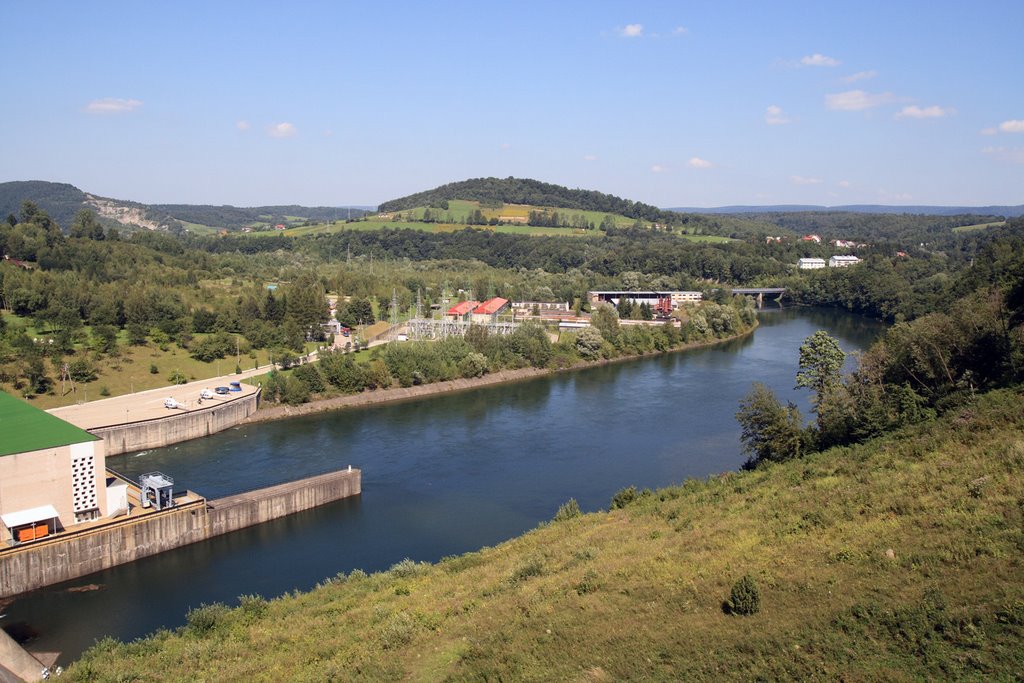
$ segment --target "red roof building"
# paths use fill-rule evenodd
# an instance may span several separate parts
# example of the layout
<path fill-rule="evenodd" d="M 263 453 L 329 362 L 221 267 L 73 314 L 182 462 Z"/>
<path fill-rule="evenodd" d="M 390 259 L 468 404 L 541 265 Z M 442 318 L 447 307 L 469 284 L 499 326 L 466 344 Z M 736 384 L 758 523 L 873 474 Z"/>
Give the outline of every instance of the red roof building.
<path fill-rule="evenodd" d="M 509 307 L 509 300 L 500 297 L 496 297 L 479 304 L 473 311 L 473 320 L 477 322 L 492 322 L 498 314 L 505 310 Z"/>
<path fill-rule="evenodd" d="M 474 314 L 487 315 L 492 315 L 497 313 L 509 305 L 509 300 L 500 297 L 496 297 L 482 303 L 473 310 Z"/>
<path fill-rule="evenodd" d="M 454 320 L 468 320 L 470 315 L 479 304 L 477 301 L 465 301 L 457 304 L 449 309 L 446 315 Z"/>

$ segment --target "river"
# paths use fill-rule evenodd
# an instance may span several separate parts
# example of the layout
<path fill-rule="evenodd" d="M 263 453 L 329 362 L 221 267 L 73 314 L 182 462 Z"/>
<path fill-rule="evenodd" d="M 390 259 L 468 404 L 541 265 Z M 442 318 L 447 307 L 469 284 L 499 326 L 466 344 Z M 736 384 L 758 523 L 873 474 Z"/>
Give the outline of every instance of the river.
<path fill-rule="evenodd" d="M 653 488 L 738 468 L 743 462 L 735 417 L 739 401 L 755 380 L 771 386 L 782 400 L 794 400 L 807 415 L 807 392 L 794 390 L 799 345 L 812 332 L 825 328 L 848 352 L 866 347 L 883 329 L 880 324 L 842 312 L 808 309 L 769 310 L 760 315 L 760 327 L 749 337 L 707 348 L 620 363 L 416 401 L 366 407 L 240 427 L 210 437 L 156 450 L 107 458 L 108 466 L 133 477 L 156 469 L 174 477 L 177 489 L 189 488 L 211 499 L 353 465 L 363 470 L 361 496 L 27 594 L 8 605 L 0 626 L 18 625 L 39 635 L 28 646 L 35 651 L 60 651 L 65 665 L 103 635 L 129 641 L 155 630 L 183 625 L 188 608 L 215 601 L 234 604 L 240 595 L 278 596 L 293 589 L 304 590 L 341 571 L 385 569 L 404 558 L 427 561 L 499 543 L 551 518 L 561 503 L 574 496 L 586 512 L 607 507 L 614 492 L 627 485 Z"/>

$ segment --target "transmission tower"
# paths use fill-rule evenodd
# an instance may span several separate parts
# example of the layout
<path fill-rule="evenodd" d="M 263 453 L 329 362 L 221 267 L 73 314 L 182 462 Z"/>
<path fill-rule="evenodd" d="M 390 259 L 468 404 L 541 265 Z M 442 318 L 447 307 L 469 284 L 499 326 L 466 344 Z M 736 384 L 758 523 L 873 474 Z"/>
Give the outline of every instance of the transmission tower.
<path fill-rule="evenodd" d="M 397 292 L 394 287 L 390 307 L 390 324 L 389 337 L 394 338 L 399 322 L 399 313 L 397 296 Z"/>
<path fill-rule="evenodd" d="M 421 290 L 419 287 L 417 290 L 416 310 L 415 317 L 420 320 L 423 317 L 422 312 L 422 299 Z"/>

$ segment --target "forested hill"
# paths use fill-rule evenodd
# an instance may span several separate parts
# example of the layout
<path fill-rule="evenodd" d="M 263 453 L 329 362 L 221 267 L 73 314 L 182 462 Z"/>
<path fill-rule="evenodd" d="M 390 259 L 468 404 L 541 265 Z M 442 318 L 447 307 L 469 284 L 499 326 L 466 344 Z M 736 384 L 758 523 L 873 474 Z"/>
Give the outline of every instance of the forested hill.
<path fill-rule="evenodd" d="M 485 205 L 516 204 L 596 211 L 621 215 L 631 218 L 657 222 L 675 222 L 679 218 L 654 206 L 591 190 L 574 189 L 530 179 L 519 179 L 511 177 L 502 179 L 491 177 L 472 179 L 451 183 L 426 191 L 382 203 L 379 207 L 380 212 L 400 211 L 424 206 L 444 208 L 446 202 L 452 200 L 478 201 Z"/>
<path fill-rule="evenodd" d="M 87 208 L 87 194 L 71 184 L 40 181 L 15 181 L 0 184 L 0 219 L 12 214 L 18 217 L 23 201 L 30 200 L 47 212 L 52 219 L 62 226 L 70 226 L 74 216 L 80 209 Z"/>
<path fill-rule="evenodd" d="M 0 219 L 10 215 L 19 216 L 23 202 L 30 201 L 43 210 L 65 231 L 72 225 L 76 213 L 83 209 L 94 211 L 105 226 L 131 230 L 142 229 L 181 232 L 189 227 L 183 224 L 233 231 L 249 226 L 284 224 L 291 225 L 308 221 L 320 222 L 358 218 L 368 212 L 364 208 L 332 207 L 308 207 L 296 205 L 245 207 L 181 204 L 147 204 L 101 197 L 90 194 L 70 184 L 41 181 L 14 181 L 0 184 Z"/>

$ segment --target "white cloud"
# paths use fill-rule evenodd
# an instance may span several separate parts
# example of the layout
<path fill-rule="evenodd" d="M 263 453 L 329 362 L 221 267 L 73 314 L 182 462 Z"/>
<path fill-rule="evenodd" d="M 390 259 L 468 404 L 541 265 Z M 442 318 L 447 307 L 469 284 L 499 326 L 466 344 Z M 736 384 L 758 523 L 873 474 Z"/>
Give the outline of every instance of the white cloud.
<path fill-rule="evenodd" d="M 688 34 L 688 28 L 681 26 L 676 26 L 672 31 L 672 35 L 676 36 L 680 36 Z"/>
<path fill-rule="evenodd" d="M 588 154 L 583 156 L 583 160 L 585 161 L 592 162 L 598 160 L 598 156 L 593 154 Z"/>
<path fill-rule="evenodd" d="M 236 122 L 236 126 L 238 130 L 245 131 L 249 130 L 251 127 L 250 123 L 246 120 L 240 120 Z"/>
<path fill-rule="evenodd" d="M 790 119 L 786 117 L 782 109 L 774 104 L 767 107 L 765 114 L 765 122 L 769 125 L 782 125 L 790 123 Z"/>
<path fill-rule="evenodd" d="M 507 150 L 511 149 L 512 145 L 511 144 L 507 142 L 503 142 L 499 146 L 501 150 Z"/>
<path fill-rule="evenodd" d="M 995 127 L 988 127 L 981 130 L 980 133 L 981 135 L 992 136 L 998 134 L 998 129 Z"/>
<path fill-rule="evenodd" d="M 910 105 L 902 108 L 894 117 L 898 119 L 910 118 L 915 119 L 940 118 L 948 116 L 956 112 L 951 108 L 946 108 L 936 105 L 922 108 L 915 105 Z"/>
<path fill-rule="evenodd" d="M 818 178 L 805 177 L 797 175 L 793 175 L 790 179 L 794 184 L 801 185 L 813 185 L 820 184 L 824 181 Z"/>
<path fill-rule="evenodd" d="M 873 70 L 869 70 L 867 71 L 861 71 L 842 78 L 842 82 L 849 84 L 863 80 L 870 80 L 878 75 L 877 71 Z"/>
<path fill-rule="evenodd" d="M 333 137 L 335 134 L 333 130 L 334 129 L 325 129 L 322 133 L 324 137 Z"/>
<path fill-rule="evenodd" d="M 142 106 L 143 102 L 136 99 L 114 98 L 104 98 L 91 101 L 86 105 L 85 110 L 87 113 L 98 114 L 107 114 L 129 112 L 134 110 Z"/>
<path fill-rule="evenodd" d="M 850 111 L 859 111 L 879 106 L 893 101 L 894 97 L 891 93 L 880 93 L 874 94 L 859 90 L 852 90 L 847 92 L 832 94 L 826 94 L 825 99 L 826 108 L 831 110 Z"/>
<path fill-rule="evenodd" d="M 267 129 L 268 134 L 272 137 L 279 138 L 285 138 L 294 136 L 297 132 L 297 130 L 293 124 L 286 122 L 279 123 L 270 125 Z"/>
<path fill-rule="evenodd" d="M 1001 161 L 1005 161 L 1017 164 L 1024 164 L 1024 147 L 1015 147 L 992 146 L 982 148 L 982 153 Z"/>
<path fill-rule="evenodd" d="M 711 168 L 714 166 L 712 162 L 698 157 L 691 157 L 687 163 L 691 168 L 704 169 Z"/>
<path fill-rule="evenodd" d="M 806 66 L 825 67 L 833 67 L 838 66 L 841 62 L 831 57 L 826 56 L 819 53 L 818 53 L 801 58 L 800 63 Z"/>
<path fill-rule="evenodd" d="M 847 188 L 851 187 L 851 182 L 847 180 L 842 180 L 837 183 L 838 186 L 843 188 Z"/>
<path fill-rule="evenodd" d="M 632 38 L 641 37 L 643 34 L 643 25 L 638 23 L 633 24 L 628 24 L 619 30 L 619 34 L 623 37 Z"/>
<path fill-rule="evenodd" d="M 661 164 L 655 164 L 650 168 L 651 172 L 656 173 L 662 173 L 667 172 L 670 170 L 668 166 Z"/>
<path fill-rule="evenodd" d="M 998 128 L 1001 132 L 1008 133 L 1024 133 L 1024 120 L 1008 120 L 999 124 Z"/>

